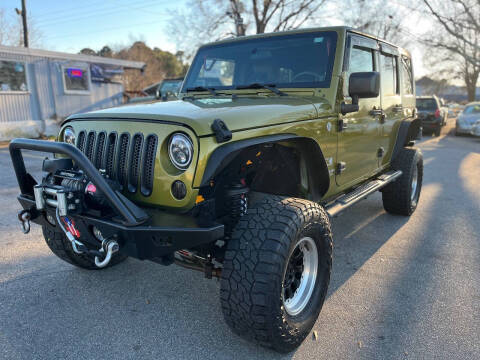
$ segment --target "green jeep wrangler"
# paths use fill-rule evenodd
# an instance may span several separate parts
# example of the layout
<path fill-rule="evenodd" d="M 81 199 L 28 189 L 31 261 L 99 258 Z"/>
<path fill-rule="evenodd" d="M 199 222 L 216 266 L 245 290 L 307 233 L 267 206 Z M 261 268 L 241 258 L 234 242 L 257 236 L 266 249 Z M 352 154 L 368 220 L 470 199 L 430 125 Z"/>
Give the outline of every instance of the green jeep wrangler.
<path fill-rule="evenodd" d="M 377 38 L 345 27 L 329 27 L 241 37 L 204 45 L 198 51 L 182 86 L 178 101 L 125 106 L 70 116 L 63 125 L 56 142 L 16 139 L 10 143 L 10 151 L 21 192 L 18 198 L 23 209 L 18 213 L 24 232 L 28 232 L 31 221 L 41 225 L 47 245 L 61 259 L 85 269 L 101 269 L 131 257 L 167 265 L 174 263 L 220 279 L 220 301 L 225 320 L 235 333 L 281 352 L 288 352 L 300 345 L 314 325 L 326 297 L 332 264 L 332 236 L 329 218 L 378 190 L 382 192 L 383 206 L 389 213 L 410 216 L 417 206 L 422 183 L 423 165 L 421 152 L 412 146 L 420 128 L 416 113 L 411 57 L 407 51 Z M 21 150 L 31 150 L 56 154 L 43 162 L 44 177 L 38 182 L 26 171 Z"/>

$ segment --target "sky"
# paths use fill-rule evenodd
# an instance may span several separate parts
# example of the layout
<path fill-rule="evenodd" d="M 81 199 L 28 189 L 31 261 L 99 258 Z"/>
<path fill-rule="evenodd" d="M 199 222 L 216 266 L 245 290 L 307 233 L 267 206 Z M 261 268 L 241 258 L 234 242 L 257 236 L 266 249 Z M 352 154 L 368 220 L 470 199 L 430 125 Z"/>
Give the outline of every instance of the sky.
<path fill-rule="evenodd" d="M 94 50 L 99 50 L 105 45 L 116 47 L 130 44 L 134 41 L 139 40 L 145 41 L 148 46 L 154 47 L 173 52 L 177 50 L 175 44 L 169 40 L 166 30 L 167 23 L 172 20 L 172 11 L 184 11 L 188 4 L 188 0 L 84 0 L 80 1 L 52 0 L 27 0 L 27 12 L 32 20 L 32 28 L 40 31 L 39 47 L 43 49 L 74 53 L 78 53 L 81 49 L 88 47 Z M 422 61 L 422 52 L 417 47 L 409 49 L 412 53 L 416 79 L 427 73 Z M 7 16 L 11 19 L 17 16 L 14 11 L 15 7 L 21 8 L 21 0 L 0 0 L 0 9 L 4 10 Z M 411 24 L 412 32 L 419 28 L 416 24 Z M 336 19 L 331 19 L 332 26 L 339 23 Z"/>
<path fill-rule="evenodd" d="M 143 40 L 150 46 L 156 46 L 164 50 L 175 51 L 175 45 L 169 41 L 165 33 L 165 23 L 170 20 L 171 10 L 181 8 L 187 2 L 183 0 L 84 0 L 80 1 L 50 0 L 27 0 L 27 12 L 32 20 L 32 29 L 37 29 L 41 34 L 41 48 L 51 50 L 75 53 L 86 47 L 98 50 L 105 45 L 119 45 L 128 44 L 135 40 Z M 21 0 L 0 0 L 0 8 L 4 9 L 7 15 L 12 17 L 16 16 L 14 11 L 15 7 L 21 8 Z"/>

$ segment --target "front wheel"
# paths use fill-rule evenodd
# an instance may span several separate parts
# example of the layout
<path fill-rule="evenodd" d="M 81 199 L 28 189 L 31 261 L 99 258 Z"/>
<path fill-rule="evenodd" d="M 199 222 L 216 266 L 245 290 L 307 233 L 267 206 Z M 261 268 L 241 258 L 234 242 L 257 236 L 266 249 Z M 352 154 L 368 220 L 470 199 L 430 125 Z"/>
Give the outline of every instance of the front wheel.
<path fill-rule="evenodd" d="M 321 205 L 305 200 L 256 193 L 252 196 L 248 214 L 241 218 L 227 244 L 221 282 L 221 303 L 225 320 L 235 333 L 280 352 L 289 352 L 299 346 L 309 333 L 315 323 L 325 300 L 330 277 L 332 262 L 332 236 L 328 217 Z"/>
<path fill-rule="evenodd" d="M 415 210 L 419 200 L 423 178 L 423 156 L 419 149 L 413 148 L 403 148 L 392 163 L 392 169 L 402 171 L 402 175 L 394 182 L 386 186 L 382 191 L 382 195 L 383 205 L 386 211 L 390 213 L 408 216 L 412 214 Z"/>

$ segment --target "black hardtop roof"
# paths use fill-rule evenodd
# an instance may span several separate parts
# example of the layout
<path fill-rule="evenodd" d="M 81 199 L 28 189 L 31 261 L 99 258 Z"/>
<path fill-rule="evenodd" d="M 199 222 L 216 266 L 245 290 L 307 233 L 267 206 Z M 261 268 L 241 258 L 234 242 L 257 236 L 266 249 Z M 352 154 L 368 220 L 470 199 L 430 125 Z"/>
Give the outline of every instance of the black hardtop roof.
<path fill-rule="evenodd" d="M 238 37 L 231 37 L 213 42 L 207 43 L 199 47 L 200 48 L 213 45 L 232 42 L 249 40 L 247 39 L 264 38 L 292 34 L 314 32 L 321 31 L 325 31 L 348 32 L 358 34 L 384 43 L 393 47 L 397 48 L 402 55 L 406 55 L 411 58 L 410 52 L 403 48 L 388 41 L 354 28 L 347 26 L 331 26 L 329 27 L 320 27 L 304 28 L 270 33 L 256 34 Z"/>

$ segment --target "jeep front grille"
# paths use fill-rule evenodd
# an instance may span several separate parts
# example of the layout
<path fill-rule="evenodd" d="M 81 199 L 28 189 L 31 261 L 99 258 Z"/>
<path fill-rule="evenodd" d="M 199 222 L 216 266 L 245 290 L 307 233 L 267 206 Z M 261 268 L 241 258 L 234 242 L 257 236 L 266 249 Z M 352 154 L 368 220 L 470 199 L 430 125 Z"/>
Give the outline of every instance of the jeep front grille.
<path fill-rule="evenodd" d="M 144 196 L 150 196 L 153 189 L 155 160 L 158 143 L 158 139 L 156 135 L 148 134 L 145 139 L 143 133 L 135 133 L 132 137 L 127 133 L 123 133 L 118 136 L 116 132 L 101 132 L 97 134 L 93 131 L 88 132 L 84 130 L 79 132 L 77 140 L 77 148 L 84 153 L 97 168 L 105 170 L 108 177 L 119 182 L 123 186 L 130 192 L 134 193 L 139 189 Z"/>

